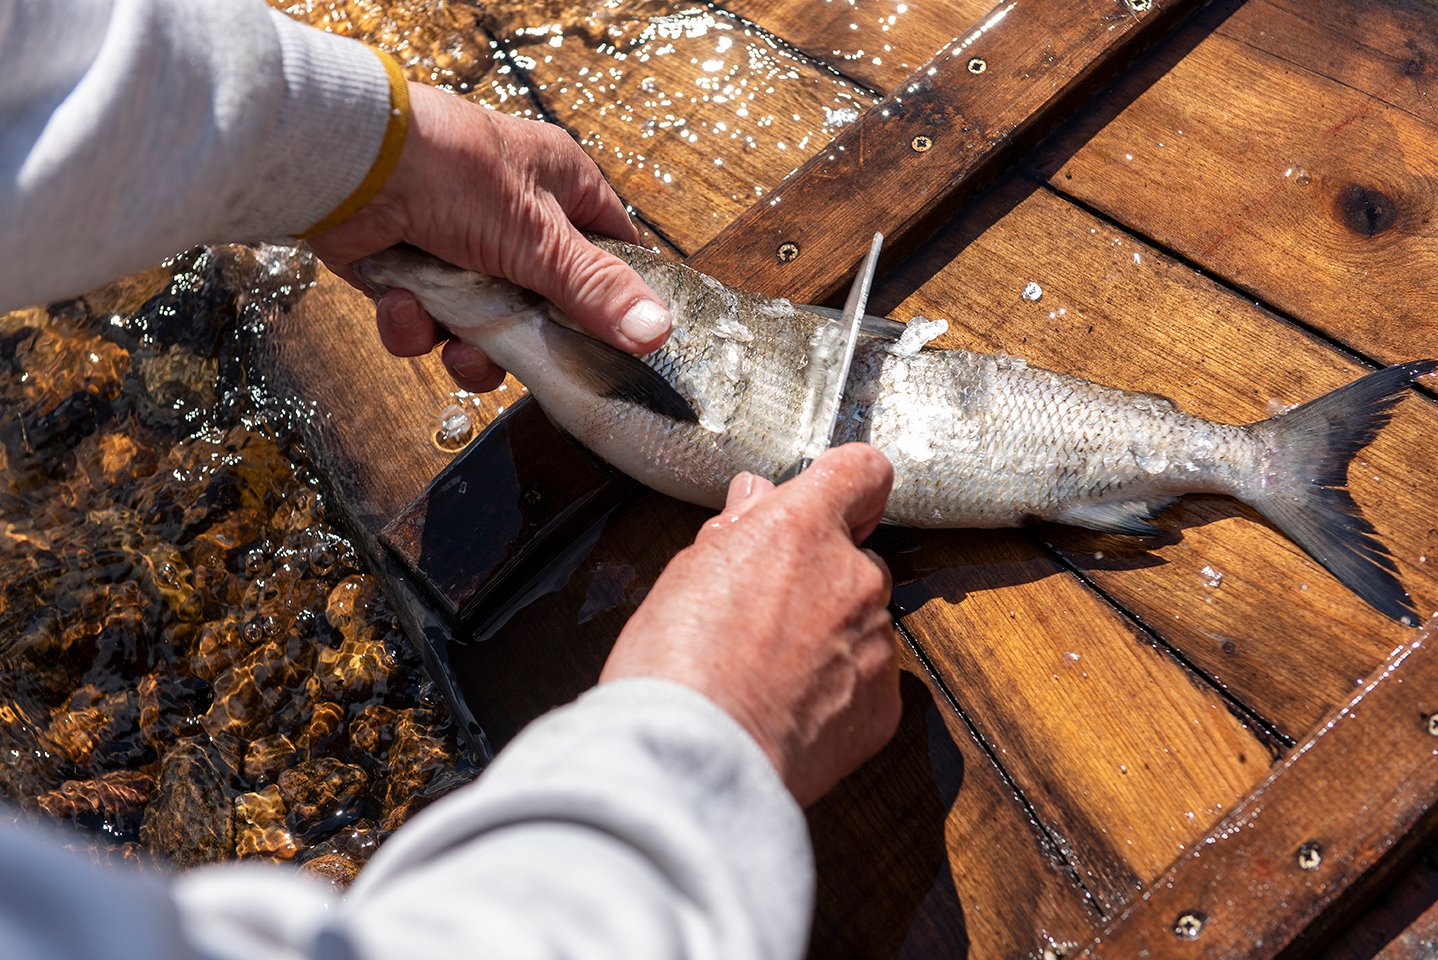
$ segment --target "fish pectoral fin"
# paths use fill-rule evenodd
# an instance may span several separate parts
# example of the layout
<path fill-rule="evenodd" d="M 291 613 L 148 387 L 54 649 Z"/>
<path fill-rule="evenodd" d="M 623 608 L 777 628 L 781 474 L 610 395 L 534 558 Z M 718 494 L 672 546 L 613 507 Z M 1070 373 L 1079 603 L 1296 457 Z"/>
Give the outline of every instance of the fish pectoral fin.
<path fill-rule="evenodd" d="M 678 422 L 697 423 L 699 418 L 692 405 L 656 371 L 634 356 L 603 342 L 557 325 L 551 325 L 545 328 L 549 346 L 567 373 L 602 396 L 631 403 Z"/>
<path fill-rule="evenodd" d="M 1174 496 L 1147 500 L 1138 499 L 1072 506 L 1061 513 L 1051 517 L 1054 521 L 1107 533 L 1123 534 L 1139 536 L 1153 536 L 1162 532 L 1149 520 L 1155 515 L 1174 501 Z"/>

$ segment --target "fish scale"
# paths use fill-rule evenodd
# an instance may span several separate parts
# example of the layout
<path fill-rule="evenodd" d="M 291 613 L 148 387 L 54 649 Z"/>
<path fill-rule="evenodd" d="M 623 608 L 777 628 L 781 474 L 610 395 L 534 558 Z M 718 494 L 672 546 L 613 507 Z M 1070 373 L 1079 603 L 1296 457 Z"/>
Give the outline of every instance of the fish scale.
<path fill-rule="evenodd" d="M 885 517 L 891 523 L 928 527 L 1001 527 L 1048 519 L 1114 533 L 1141 535 L 1157 533 L 1149 518 L 1174 498 L 1187 493 L 1224 493 L 1250 504 L 1374 607 L 1397 620 L 1413 616 L 1413 606 L 1396 578 L 1396 565 L 1345 489 L 1349 462 L 1387 422 L 1406 385 L 1438 364 L 1420 360 L 1383 369 L 1284 414 L 1248 426 L 1217 423 L 1185 413 L 1165 397 L 1121 390 L 1029 365 L 1019 358 L 957 350 L 910 350 L 888 338 L 867 336 L 856 350 L 833 441 L 866 441 L 882 451 L 894 466 L 894 484 Z M 774 479 L 802 454 L 820 365 L 810 363 L 818 333 L 832 318 L 784 301 L 738 290 L 642 249 L 611 241 L 596 243 L 628 262 L 668 304 L 676 325 L 666 343 L 640 360 L 588 338 L 550 305 L 502 280 L 462 271 L 411 249 L 396 248 L 356 264 L 371 287 L 410 289 L 433 317 L 517 376 L 556 423 L 617 468 L 658 491 L 701 505 L 720 506 L 730 479 L 743 470 Z"/>

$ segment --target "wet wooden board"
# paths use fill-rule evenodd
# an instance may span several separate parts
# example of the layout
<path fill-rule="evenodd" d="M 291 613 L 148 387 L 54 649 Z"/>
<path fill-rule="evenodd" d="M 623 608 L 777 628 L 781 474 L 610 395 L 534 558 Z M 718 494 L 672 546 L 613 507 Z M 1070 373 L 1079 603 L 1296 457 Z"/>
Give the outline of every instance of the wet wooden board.
<path fill-rule="evenodd" d="M 692 251 L 713 236 L 874 102 L 875 95 L 722 9 L 680 5 L 605 8 L 578 24 L 556 22 L 554 6 L 537 2 L 487 6 L 486 21 L 501 44 L 507 67 L 520 80 L 544 116 L 571 131 L 641 218 L 677 246 Z"/>
<path fill-rule="evenodd" d="M 1019 178 L 1006 181 L 878 285 L 873 301 L 900 319 L 917 314 L 953 319 L 942 345 L 1019 354 L 1032 363 L 1135 391 L 1164 393 L 1189 412 L 1227 422 L 1250 422 L 1349 382 L 1367 370 L 1316 338 L 1166 257 L 1132 235 Z M 1033 532 L 1059 549 L 1063 559 L 1164 641 L 1290 738 L 1297 739 L 1349 696 L 1357 680 L 1368 674 L 1410 631 L 1371 609 L 1255 514 L 1228 498 L 1187 498 L 1160 517 L 1167 534 L 1156 543 L 1049 525 Z M 1423 611 L 1438 607 L 1438 528 L 1414 519 L 1438 517 L 1438 470 L 1430 459 L 1411 456 L 1438 438 L 1438 407 L 1417 392 L 1398 407 L 1393 422 L 1364 453 L 1350 476 L 1355 496 L 1397 558 L 1402 579 Z M 1039 301 L 1024 300 L 1020 294 L 1031 281 L 1043 290 Z"/>
<path fill-rule="evenodd" d="M 1377 876 L 1377 868 L 1406 844 L 1419 843 L 1438 826 L 1438 766 L 1433 760 L 1438 734 L 1438 640 L 1431 625 L 1396 653 L 1373 680 L 1306 742 L 1214 830 L 1203 845 L 1178 861 L 1086 948 L 1083 957 L 1273 957 L 1300 939 L 1321 945 L 1328 931 L 1320 924 L 1324 911 Z M 1381 762 L 1357 763 L 1361 755 Z"/>
<path fill-rule="evenodd" d="M 1218 32 L 1316 74 L 1327 77 L 1432 123 L 1438 123 L 1438 96 L 1435 92 L 1435 79 L 1438 75 L 1438 35 L 1434 32 L 1435 8 L 1429 1 L 1380 3 L 1346 0 L 1318 5 L 1300 0 L 1265 0 L 1241 5 L 1219 23 Z"/>
<path fill-rule="evenodd" d="M 1406 960 L 1433 955 L 1438 945 L 1438 846 L 1430 845 L 1427 852 L 1397 878 L 1315 955 L 1319 960 Z"/>
<path fill-rule="evenodd" d="M 1367 356 L 1389 363 L 1438 353 L 1438 278 L 1422 266 L 1438 259 L 1438 159 L 1431 147 L 1438 135 L 1428 97 L 1433 72 L 1422 50 L 1438 32 L 1438 12 L 1431 7 L 1347 0 L 1323 6 L 1323 20 L 1299 36 L 1292 6 L 1262 3 L 1224 21 L 1211 33 L 1196 28 L 1174 39 L 1039 154 L 1035 170 L 1057 188 Z M 1326 51 L 1344 46 L 1323 24 L 1357 18 L 1366 37 L 1391 44 L 1383 61 L 1348 46 L 1348 56 L 1330 57 Z M 1395 107 L 1359 88 L 1377 86 L 1386 69 Z M 1271 18 L 1280 28 L 1280 40 L 1265 39 Z M 1416 54 L 1405 43 L 1415 36 Z"/>
<path fill-rule="evenodd" d="M 748 208 L 732 227 L 693 257 L 704 265 L 744 264 L 743 271 L 718 277 L 763 292 L 779 292 L 800 302 L 822 302 L 836 292 L 862 256 L 875 229 L 890 237 L 890 256 L 927 232 L 922 223 L 968 201 L 1018 148 L 1049 129 L 1062 111 L 1144 42 L 1192 5 L 1184 0 L 1144 0 L 1141 11 L 1124 0 L 1055 0 L 1036 4 L 1006 3 L 962 34 L 759 203 Z M 868 206 L 853 202 L 859 196 L 875 198 Z"/>
<path fill-rule="evenodd" d="M 880 92 L 889 94 L 950 41 L 962 25 L 981 22 L 995 8 L 991 0 L 857 0 L 817 3 L 812 0 L 729 0 L 725 7 L 757 23 L 809 55 Z"/>
<path fill-rule="evenodd" d="M 940 684 L 905 643 L 900 650 L 904 712 L 892 744 L 819 803 L 809 814 L 821 890 L 810 954 L 814 958 L 909 956 L 921 957 L 1042 956 L 1044 950 L 1081 941 L 1100 916 L 1092 904 L 1080 898 L 1081 889 L 1053 837 L 1043 834 L 1018 803 L 987 752 L 958 715 Z"/>
<path fill-rule="evenodd" d="M 1233 715 L 1217 692 L 1191 677 L 1165 652 L 1154 648 L 1136 627 L 1022 534 L 1008 531 L 932 532 L 920 536 L 925 565 L 935 569 L 900 590 L 898 603 L 914 608 L 901 621 L 1043 823 L 1063 838 L 1064 853 L 1106 912 L 1122 904 L 1180 853 L 1191 846 L 1266 773 L 1271 757 L 1265 745 Z"/>
<path fill-rule="evenodd" d="M 904 646 L 903 719 L 893 743 L 809 813 L 818 866 L 819 896 L 811 956 L 948 956 L 957 945 L 968 944 L 970 957 L 1008 958 L 1036 953 L 1049 942 L 1080 942 L 1099 918 L 1056 844 L 1034 820 L 933 679 Z M 646 492 L 633 498 L 607 519 L 602 532 L 575 565 L 540 590 L 513 618 L 472 643 L 453 645 L 449 662 L 480 722 L 500 746 L 533 717 L 580 694 L 595 681 L 615 637 L 671 555 L 686 545 L 709 512 Z"/>
<path fill-rule="evenodd" d="M 859 917 L 866 890 L 871 898 L 877 874 L 860 874 L 853 851 L 822 844 L 823 830 L 816 821 L 815 835 L 826 869 L 820 915 L 828 930 L 841 930 L 861 942 L 892 952 L 903 947 L 898 929 L 907 923 L 908 948 L 913 952 L 946 955 L 967 936 L 970 956 L 1001 955 L 999 947 L 1014 955 L 1010 945 L 1031 940 L 1035 931 L 1068 929 L 1081 896 L 1052 878 L 1054 849 L 1066 854 L 1086 873 L 1086 880 L 1100 887 L 1100 896 L 1110 903 L 1121 898 L 1126 876 L 1138 876 L 1144 863 L 1157 863 L 1162 841 L 1185 842 L 1168 824 L 1139 824 L 1142 855 L 1136 857 L 1112 848 L 1134 836 L 1106 837 L 1103 831 L 1138 816 L 1126 794 L 1105 781 L 1106 774 L 1080 769 L 1076 781 L 1051 787 L 1043 778 L 1073 769 L 1088 748 L 1079 747 L 1067 752 L 1043 742 L 1056 736 L 1082 740 L 1095 722 L 1104 722 L 1101 702 L 1085 700 L 1072 714 L 1073 730 L 1062 729 L 1063 719 L 1049 719 L 1041 732 L 1010 734 L 1001 727 L 1029 722 L 1021 705 L 986 702 L 1010 696 L 1009 686 L 999 686 L 1003 671 L 985 664 L 973 679 L 960 675 L 965 662 L 993 659 L 976 641 L 944 646 L 933 661 L 936 670 L 953 688 L 928 686 L 931 707 L 923 705 L 924 697 L 911 679 L 905 684 L 906 705 L 916 701 L 935 718 L 925 721 L 930 755 L 953 755 L 944 743 L 958 744 L 963 782 L 953 802 L 944 831 L 949 842 L 941 863 L 935 858 L 932 830 L 915 828 L 911 815 L 914 802 L 928 803 L 930 783 L 940 798 L 949 797 L 955 776 L 953 760 L 925 767 L 915 743 L 921 742 L 911 704 L 905 717 L 907 733 L 895 749 L 916 759 L 903 760 L 898 774 L 882 765 L 891 754 L 883 754 L 876 763 L 885 774 L 866 782 L 864 772 L 847 789 L 858 789 L 852 809 L 844 799 L 833 836 L 891 836 L 891 846 L 883 849 L 887 885 L 901 889 L 902 895 L 880 900 L 884 908 Z M 507 710 L 511 723 L 520 723 L 552 702 L 559 702 L 592 680 L 617 628 L 652 579 L 645 564 L 663 563 L 660 554 L 678 548 L 697 521 L 692 511 L 648 494 L 634 503 L 635 518 L 622 513 L 611 520 L 588 556 L 600 558 L 588 567 L 583 559 L 571 583 L 526 607 L 523 618 L 500 627 L 486 643 L 475 676 L 510 677 L 532 675 L 532 684 L 488 684 L 493 687 L 516 688 Z M 1020 647 L 1032 657 L 1052 656 L 1059 647 L 1045 644 L 1067 635 L 1075 623 L 1098 623 L 1103 646 L 1104 666 L 1119 662 L 1118 673 L 1130 682 L 1143 679 L 1145 664 L 1157 664 L 1157 689 L 1196 691 L 1179 693 L 1180 716 L 1195 716 L 1194 704 L 1212 705 L 1212 692 L 1197 684 L 1166 655 L 1150 651 L 1134 657 L 1125 647 L 1145 644 L 1147 638 L 1118 612 L 1103 613 L 1079 582 L 1053 565 L 1054 557 L 1025 535 L 1004 534 L 1000 546 L 1006 571 L 1041 570 L 1039 587 L 983 580 L 993 569 L 976 571 L 983 591 L 980 601 L 994 607 L 1003 593 L 1021 597 L 1024 605 L 1011 607 L 1025 618 L 1015 629 Z M 398 441 L 388 444 L 365 434 L 384 434 L 390 417 L 400 424 L 412 421 L 413 410 L 404 397 L 395 397 L 390 413 L 366 399 L 370 414 L 351 413 L 344 424 L 329 423 L 327 430 L 350 430 L 360 439 L 340 438 L 339 446 L 353 442 L 361 458 L 346 465 L 360 474 L 368 470 L 379 451 L 402 456 L 409 436 L 401 430 Z M 992 630 L 992 619 L 983 615 L 966 621 L 972 611 L 962 611 L 966 601 L 951 585 L 966 569 L 964 555 L 935 553 L 935 567 L 915 580 L 918 597 L 940 580 L 950 584 L 946 592 L 930 598 L 919 613 L 937 617 L 950 601 L 958 599 L 962 614 L 943 614 L 944 628 L 975 623 Z M 1200 763 L 1206 767 L 1164 795 L 1163 807 L 1168 817 L 1185 794 L 1204 800 L 1217 794 L 1210 788 L 1232 774 L 1239 754 L 1245 758 L 1243 766 L 1254 763 L 1250 754 L 1230 752 L 1225 759 L 1220 748 L 1218 761 L 1205 756 Z M 971 719 L 996 740 L 972 748 L 982 754 L 993 748 L 1003 768 L 986 767 L 967 752 L 959 729 L 967 730 L 956 712 L 939 706 L 938 692 L 947 695 L 956 689 L 983 701 L 984 710 L 975 711 L 961 694 L 960 705 L 971 711 Z M 1018 748 L 1025 752 L 1019 771 L 1028 789 L 1035 790 L 1042 802 L 1031 808 L 1040 812 L 1041 827 L 1031 826 L 1009 792 L 1009 759 Z M 373 483 L 348 475 L 341 481 L 361 489 L 368 483 L 365 495 L 375 502 L 378 490 L 397 491 L 407 483 L 412 494 L 428 475 L 400 476 L 410 472 L 402 468 Z M 1023 685 L 1043 711 L 1063 711 L 1056 689 L 1044 689 L 1043 676 L 1026 663 Z M 1228 719 L 1218 720 L 1212 730 L 1207 716 L 1199 715 L 1199 728 L 1189 744 L 1233 744 L 1224 732 L 1232 729 Z M 640 206 L 666 203 L 665 188 L 636 178 L 627 199 L 638 200 Z M 1083 807 L 1092 801 L 1095 788 L 1108 799 L 1119 798 L 1119 814 L 1091 816 Z M 1202 531 L 1250 521 L 1215 505 L 1217 522 L 1208 522 Z M 1049 901 L 1048 916 L 1061 918 L 1040 923 L 1024 918 L 1024 906 Z M 988 833 L 989 819 L 1005 825 L 997 835 L 1006 838 L 1003 857 L 987 843 L 996 839 Z M 1124 286 L 1124 294 L 1115 293 L 1111 304 L 1097 298 L 1098 306 L 1118 314 L 1121 298 L 1135 295 L 1135 288 Z M 1077 807 L 1080 844 L 1065 834 L 1065 820 Z M 1282 658 L 1266 666 L 1286 676 L 1295 668 Z M 1065 545 L 1069 562 L 1082 555 L 1089 544 Z M 833 952 L 842 952 L 843 935 L 837 932 L 827 941 L 822 931 L 818 943 L 838 943 Z M 350 333 L 370 323 L 360 306 L 352 308 L 364 323 L 349 323 Z M 355 401 L 336 391 L 327 398 L 334 407 Z M 1247 671 L 1256 678 L 1264 666 L 1256 654 Z M 939 717 L 949 735 L 938 739 L 933 734 Z M 1107 349 L 1125 350 L 1127 341 L 1116 336 Z M 1210 556 L 1212 544 L 1205 542 L 1193 560 Z M 1280 638 L 1292 628 L 1287 620 L 1271 635 Z M 1274 698 L 1290 710 L 1299 698 L 1285 697 Z M 1194 302 L 1202 302 L 1206 295 L 1201 289 L 1187 292 Z M 329 335 L 346 329 L 343 323 L 314 334 Z M 434 380 L 441 398 L 446 385 L 440 373 Z M 1067 620 L 1060 616 L 1078 606 L 1081 616 Z M 976 233 L 991 225 L 981 220 L 971 222 Z M 1186 544 L 1197 532 L 1188 527 L 1180 544 Z M 1135 712 L 1128 721 L 1136 726 L 1147 722 Z M 1282 542 L 1271 533 L 1266 551 Z M 1194 630 L 1202 629 L 1202 610 L 1194 619 Z M 1172 382 L 1160 381 L 1159 388 L 1175 392 Z M 954 292 L 967 288 L 956 286 L 940 298 L 947 301 Z M 1170 589 L 1172 581 L 1157 579 L 1160 589 Z M 1043 228 L 1043 221 L 1028 220 L 1031 229 Z M 887 914 L 892 925 L 886 929 L 880 912 Z M 1226 531 L 1212 543 L 1229 542 Z M 553 639 L 566 638 L 557 653 Z M 1057 755 L 1041 755 L 1044 749 L 1057 749 Z M 341 456 L 337 473 L 343 473 L 346 467 Z M 625 534 L 614 524 L 630 524 Z M 1134 590 L 1141 598 L 1151 587 Z M 1156 605 L 1161 598 L 1150 594 L 1148 600 Z M 1232 614 L 1241 621 L 1241 604 Z M 1329 664 L 1323 664 L 1320 673 L 1327 677 Z M 1231 309 L 1218 299 L 1221 313 Z M 1121 735 L 1109 741 L 1124 746 Z M 1016 867 L 1013 852 L 1015 843 L 1019 852 Z M 895 781 L 908 785 L 895 792 Z M 858 830 L 865 826 L 872 828 L 868 835 Z M 956 906 L 952 891 L 960 892 Z M 1005 349 L 1021 352 L 1010 343 Z M 1230 783 L 1228 791 L 1242 790 Z M 381 357 L 384 364 L 397 362 Z"/>

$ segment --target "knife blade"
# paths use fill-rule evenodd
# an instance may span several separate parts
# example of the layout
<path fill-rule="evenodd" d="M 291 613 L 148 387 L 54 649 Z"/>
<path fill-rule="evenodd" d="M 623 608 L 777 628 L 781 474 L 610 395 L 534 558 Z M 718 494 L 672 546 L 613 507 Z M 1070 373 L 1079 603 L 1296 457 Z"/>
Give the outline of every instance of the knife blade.
<path fill-rule="evenodd" d="M 875 233 L 869 250 L 852 284 L 842 313 L 836 323 L 820 329 L 809 358 L 813 371 L 811 381 L 815 386 L 804 414 L 805 441 L 799 458 L 781 473 L 778 482 L 782 483 L 804 471 L 830 446 L 860 333 L 883 239 L 882 233 Z"/>

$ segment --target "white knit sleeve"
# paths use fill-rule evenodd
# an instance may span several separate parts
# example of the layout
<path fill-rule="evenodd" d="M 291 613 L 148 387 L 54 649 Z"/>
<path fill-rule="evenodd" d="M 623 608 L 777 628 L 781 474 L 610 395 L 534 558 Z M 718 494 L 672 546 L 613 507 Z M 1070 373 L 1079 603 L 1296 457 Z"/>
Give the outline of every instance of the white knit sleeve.
<path fill-rule="evenodd" d="M 200 242 L 276 239 L 300 232 L 329 213 L 359 185 L 377 156 L 389 118 L 390 92 L 383 63 L 364 45 L 292 22 L 259 0 L 0 0 L 0 171 L 0 310 L 72 295 Z"/>

